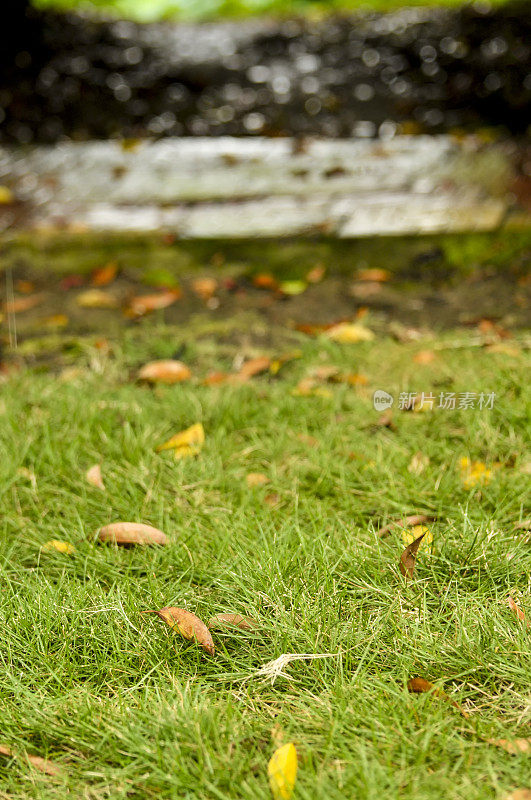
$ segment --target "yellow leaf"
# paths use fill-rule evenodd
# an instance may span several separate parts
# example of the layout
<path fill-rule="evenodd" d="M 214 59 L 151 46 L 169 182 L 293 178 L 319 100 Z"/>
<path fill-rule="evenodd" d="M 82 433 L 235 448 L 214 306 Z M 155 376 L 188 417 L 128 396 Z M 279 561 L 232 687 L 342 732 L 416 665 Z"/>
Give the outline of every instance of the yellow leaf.
<path fill-rule="evenodd" d="M 10 189 L 4 185 L 0 185 L 0 204 L 10 204 L 14 202 L 14 196 Z"/>
<path fill-rule="evenodd" d="M 117 302 L 116 298 L 100 289 L 93 288 L 95 289 L 89 289 L 78 295 L 77 300 L 78 305 L 83 308 L 113 308 L 117 307 Z"/>
<path fill-rule="evenodd" d="M 252 472 L 246 475 L 246 480 L 248 487 L 255 487 L 262 486 L 269 483 L 269 478 L 263 473 L 256 472 Z"/>
<path fill-rule="evenodd" d="M 294 789 L 297 771 L 297 753 L 294 743 L 289 743 L 275 750 L 268 764 L 268 771 L 269 781 L 274 800 L 290 800 Z"/>
<path fill-rule="evenodd" d="M 71 554 L 75 552 L 75 548 L 72 544 L 58 540 L 50 540 L 43 546 L 42 550 L 48 551 L 55 550 L 61 553 L 67 554 Z"/>
<path fill-rule="evenodd" d="M 174 449 L 175 453 L 175 458 L 180 459 L 192 456 L 198 454 L 201 449 L 205 439 L 204 429 L 202 423 L 197 423 L 180 432 L 161 445 L 156 448 L 157 452 Z"/>
<path fill-rule="evenodd" d="M 424 537 L 420 543 L 418 550 L 430 555 L 432 554 L 433 535 L 429 528 L 423 525 L 416 525 L 408 529 L 402 531 L 402 540 L 405 547 L 411 544 L 424 533 Z"/>
<path fill-rule="evenodd" d="M 465 489 L 470 489 L 478 485 L 485 485 L 489 483 L 492 478 L 493 471 L 501 467 L 501 463 L 495 462 L 489 469 L 484 462 L 478 461 L 471 461 L 466 457 L 462 457 L 459 462 L 461 473 L 461 479 Z"/>
<path fill-rule="evenodd" d="M 340 343 L 355 343 L 374 340 L 374 334 L 371 330 L 358 323 L 348 323 L 345 322 L 334 325 L 323 334 L 328 338 L 333 341 Z"/>

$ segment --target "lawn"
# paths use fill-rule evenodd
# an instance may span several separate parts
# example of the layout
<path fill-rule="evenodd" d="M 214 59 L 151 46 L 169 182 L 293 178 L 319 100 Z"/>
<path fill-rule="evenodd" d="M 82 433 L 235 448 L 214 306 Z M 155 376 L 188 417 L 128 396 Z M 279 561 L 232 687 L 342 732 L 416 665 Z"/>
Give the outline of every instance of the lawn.
<path fill-rule="evenodd" d="M 531 619 L 529 533 L 515 525 L 524 519 L 530 471 L 526 437 L 530 409 L 525 331 L 453 326 L 394 338 L 376 311 L 359 317 L 357 324 L 375 332 L 374 340 L 340 344 L 325 332 L 311 336 L 286 325 L 266 324 L 260 311 L 248 308 L 221 319 L 206 308 L 183 325 L 169 321 L 164 310 L 100 339 L 98 308 L 86 310 L 85 340 L 66 351 L 67 363 L 8 369 L 0 384 L 1 490 L 2 745 L 16 755 L 0 757 L 0 798 L 147 798 L 270 799 L 266 767 L 274 749 L 295 742 L 300 763 L 293 800 L 505 798 L 512 789 L 529 786 L 529 753 L 511 754 L 489 740 L 529 737 L 530 629 L 507 604 L 510 595 Z M 374 392 L 496 392 L 493 408 L 415 411 L 393 410 L 393 429 L 380 424 L 371 399 Z M 217 613 L 236 612 L 255 619 L 254 629 L 213 631 L 216 654 L 211 656 L 145 611 L 166 606 L 184 607 L 206 621 Z M 408 532 L 397 526 L 384 538 L 377 530 L 390 521 L 416 512 L 432 516 L 433 544 L 420 548 L 413 578 L 406 581 L 398 569 Z M 118 520 L 149 523 L 168 534 L 168 546 L 123 548 L 95 541 L 99 527 Z M 136 381 L 137 369 L 150 360 L 171 357 L 177 350 L 193 376 L 182 384 L 149 386 Z M 243 381 L 204 385 L 211 370 L 238 371 L 243 358 L 295 356 L 280 367 Z M 155 448 L 180 430 L 201 421 L 206 441 L 198 455 L 180 460 Z M 441 695 L 407 693 L 407 681 L 417 675 L 431 681 L 469 715 L 465 717 Z M 492 470 L 466 485 L 460 464 L 465 457 Z M 263 666 L 285 654 L 316 655 L 290 662 L 276 678 Z M 25 754 L 49 758 L 61 771 L 51 776 L 31 767 Z M 86 470 L 100 463 L 106 491 L 87 483 Z M 44 547 L 52 539 L 75 547 L 67 554 Z M 260 473 L 268 483 L 253 486 L 249 473 Z M 324 366 L 336 366 L 340 373 L 329 381 Z"/>
<path fill-rule="evenodd" d="M 409 6 L 445 6 L 452 7 L 464 5 L 464 0 L 408 0 L 407 5 L 401 0 L 84 0 L 33 0 L 35 5 L 42 8 L 79 9 L 108 13 L 133 19 L 144 22 L 165 19 L 210 19 L 220 17 L 235 17 L 272 14 L 277 15 L 302 15 L 321 16 L 332 13 L 369 12 L 374 11 L 382 12 L 395 10 Z M 509 0 L 491 0 L 490 5 L 502 5 Z"/>

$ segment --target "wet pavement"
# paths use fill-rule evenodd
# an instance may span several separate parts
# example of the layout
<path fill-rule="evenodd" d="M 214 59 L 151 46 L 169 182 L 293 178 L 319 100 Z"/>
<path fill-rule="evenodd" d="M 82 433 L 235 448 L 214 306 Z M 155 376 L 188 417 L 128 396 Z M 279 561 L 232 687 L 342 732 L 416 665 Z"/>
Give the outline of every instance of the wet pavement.
<path fill-rule="evenodd" d="M 459 10 L 404 9 L 390 14 L 326 19 L 318 22 L 305 20 L 229 22 L 200 25 L 137 25 L 130 22 L 100 22 L 73 15 L 37 14 L 4 34 L 0 89 L 0 141 L 7 143 L 57 142 L 66 137 L 78 140 L 118 137 L 293 135 L 335 137 L 392 137 L 397 133 L 432 133 L 493 127 L 517 136 L 528 130 L 531 101 L 531 3 L 516 3 L 494 10 L 486 3 Z"/>

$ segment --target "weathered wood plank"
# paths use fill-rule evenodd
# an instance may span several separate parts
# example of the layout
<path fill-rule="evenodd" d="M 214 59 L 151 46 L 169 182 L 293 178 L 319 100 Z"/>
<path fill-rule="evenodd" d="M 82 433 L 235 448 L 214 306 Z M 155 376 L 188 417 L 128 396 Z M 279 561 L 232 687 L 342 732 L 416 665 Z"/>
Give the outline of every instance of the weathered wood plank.
<path fill-rule="evenodd" d="M 447 136 L 430 137 L 399 137 L 387 142 L 368 140 L 316 140 L 300 143 L 290 139 L 247 138 L 171 139 L 122 144 L 118 141 L 61 144 L 53 147 L 0 148 L 0 183 L 8 187 L 16 200 L 13 208 L 4 206 L 0 218 L 0 227 L 77 226 L 105 230 L 140 230 L 170 229 L 185 237 L 296 235 L 318 230 L 340 236 L 492 229 L 500 225 L 508 205 L 506 191 L 511 175 L 511 164 L 504 146 L 480 146 L 474 138 L 459 141 Z"/>

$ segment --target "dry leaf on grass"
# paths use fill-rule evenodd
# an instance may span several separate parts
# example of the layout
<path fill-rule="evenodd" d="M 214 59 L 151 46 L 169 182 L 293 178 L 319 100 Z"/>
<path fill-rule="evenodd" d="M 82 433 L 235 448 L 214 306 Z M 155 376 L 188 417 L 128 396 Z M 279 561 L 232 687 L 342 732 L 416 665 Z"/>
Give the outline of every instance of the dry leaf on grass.
<path fill-rule="evenodd" d="M 399 568 L 402 575 L 406 578 L 412 578 L 415 566 L 417 552 L 423 539 L 426 534 L 424 532 L 406 547 L 401 556 Z"/>
<path fill-rule="evenodd" d="M 435 353 L 431 350 L 420 350 L 413 358 L 414 363 L 421 365 L 426 365 L 432 363 L 436 358 Z"/>
<path fill-rule="evenodd" d="M 404 529 L 402 532 L 402 540 L 405 546 L 412 544 L 416 539 L 423 535 L 423 538 L 418 549 L 427 555 L 431 555 L 432 552 L 433 536 L 432 532 L 425 526 L 421 525 L 417 525 L 409 529 Z"/>
<path fill-rule="evenodd" d="M 157 452 L 168 450 L 173 450 L 176 459 L 181 459 L 196 455 L 200 452 L 205 440 L 204 429 L 202 423 L 197 423 L 178 433 L 161 445 L 156 448 Z"/>
<path fill-rule="evenodd" d="M 416 677 L 409 680 L 407 684 L 408 691 L 411 693 L 431 693 L 436 697 L 444 700 L 456 708 L 465 718 L 469 717 L 468 713 L 443 691 L 437 688 L 429 681 L 421 677 Z"/>
<path fill-rule="evenodd" d="M 420 451 L 414 454 L 408 466 L 408 472 L 409 472 L 415 475 L 420 475 L 426 468 L 430 462 L 429 456 L 428 456 Z"/>
<path fill-rule="evenodd" d="M 361 269 L 356 272 L 354 276 L 356 280 L 360 281 L 377 282 L 387 282 L 391 277 L 391 273 L 387 270 L 379 268 L 370 268 L 366 269 Z"/>
<path fill-rule="evenodd" d="M 527 620 L 525 615 L 523 611 L 511 596 L 508 596 L 508 602 L 509 608 L 515 613 L 519 620 L 525 623 L 527 627 L 531 627 L 531 623 Z"/>
<path fill-rule="evenodd" d="M 208 628 L 213 629 L 221 629 L 232 626 L 237 627 L 243 630 L 253 630 L 256 626 L 257 623 L 253 619 L 241 615 L 237 613 L 220 613 L 211 618 L 208 623 Z"/>
<path fill-rule="evenodd" d="M 404 528 L 422 524 L 426 522 L 433 521 L 436 517 L 423 514 L 414 514 L 391 522 L 379 529 L 378 534 L 380 537 L 384 537 L 391 531 L 396 528 Z"/>
<path fill-rule="evenodd" d="M 372 341 L 375 337 L 372 331 L 359 323 L 348 323 L 344 322 L 333 326 L 323 333 L 324 336 L 332 341 L 340 343 L 354 343 Z"/>
<path fill-rule="evenodd" d="M 230 373 L 219 371 L 213 371 L 207 375 L 202 382 L 202 384 L 208 386 L 215 385 L 219 385 L 223 383 L 227 382 L 233 377 Z"/>
<path fill-rule="evenodd" d="M 2 306 L 3 311 L 9 314 L 14 313 L 18 313 L 30 310 L 40 304 L 44 298 L 44 294 L 41 293 L 33 295 L 17 298 L 4 302 Z"/>
<path fill-rule="evenodd" d="M 270 787 L 273 795 L 274 800 L 289 800 L 292 796 L 295 784 L 297 772 L 297 752 L 294 743 L 289 743 L 277 749 L 273 754 L 268 765 L 268 774 Z"/>
<path fill-rule="evenodd" d="M 70 543 L 58 540 L 50 540 L 43 545 L 42 550 L 50 552 L 50 551 L 54 550 L 64 554 L 73 554 L 77 549 Z"/>
<path fill-rule="evenodd" d="M 264 496 L 264 501 L 269 507 L 273 508 L 277 507 L 281 501 L 281 496 L 277 493 L 272 493 Z"/>
<path fill-rule="evenodd" d="M 269 477 L 263 473 L 253 472 L 246 475 L 246 482 L 249 487 L 255 487 L 262 486 L 269 483 Z"/>
<path fill-rule="evenodd" d="M 207 626 L 193 613 L 184 609 L 173 607 L 165 607 L 159 610 L 154 610 L 144 611 L 141 613 L 154 613 L 160 617 L 171 629 L 176 631 L 189 640 L 195 640 L 199 646 L 211 655 L 215 655 L 215 649 L 213 640 L 210 632 Z"/>
<path fill-rule="evenodd" d="M 245 362 L 237 373 L 240 380 L 245 381 L 270 369 L 271 359 L 267 357 L 258 357 L 256 358 L 250 359 Z"/>
<path fill-rule="evenodd" d="M 169 360 L 159 360 L 150 362 L 144 365 L 138 372 L 138 379 L 144 381 L 151 383 L 158 383 L 173 384 L 185 381 L 191 378 L 191 371 L 182 361 L 167 359 Z"/>
<path fill-rule="evenodd" d="M 215 293 L 218 287 L 218 282 L 215 278 L 209 277 L 201 277 L 193 280 L 191 284 L 193 291 L 205 302 L 209 300 Z"/>
<path fill-rule="evenodd" d="M 258 288 L 262 289 L 273 290 L 273 291 L 278 289 L 278 282 L 276 278 L 270 273 L 260 273 L 253 276 L 252 281 L 253 285 Z"/>
<path fill-rule="evenodd" d="M 97 488 L 105 492 L 105 486 L 102 477 L 101 468 L 99 464 L 95 464 L 87 470 L 86 475 L 86 479 L 88 483 Z"/>
<path fill-rule="evenodd" d="M 108 293 L 100 289 L 95 288 L 83 291 L 77 296 L 76 301 L 81 308 L 106 309 L 117 308 L 118 303 L 114 295 Z"/>
<path fill-rule="evenodd" d="M 111 283 L 116 277 L 118 270 L 118 263 L 115 261 L 110 261 L 102 267 L 94 270 L 91 275 L 91 285 L 98 287 L 105 286 Z"/>
<path fill-rule="evenodd" d="M 167 289 L 156 293 L 138 296 L 132 298 L 126 310 L 126 315 L 134 317 L 142 316 L 153 311 L 163 309 L 168 307 L 182 297 L 182 291 L 179 289 Z"/>
<path fill-rule="evenodd" d="M 486 739 L 488 743 L 501 748 L 512 755 L 516 755 L 522 753 L 527 753 L 531 751 L 531 737 L 526 738 L 519 738 L 511 740 L 503 739 Z"/>
<path fill-rule="evenodd" d="M 531 519 L 525 519 L 515 524 L 515 528 L 518 529 L 522 529 L 527 531 L 531 530 Z"/>
<path fill-rule="evenodd" d="M 20 758 L 25 758 L 34 768 L 43 773 L 50 776 L 58 776 L 62 774 L 62 770 L 60 766 L 49 760 L 38 756 L 26 754 Z M 18 754 L 14 752 L 12 748 L 4 745 L 0 745 L 0 754 L 10 757 L 16 757 Z"/>
<path fill-rule="evenodd" d="M 323 264 L 318 264 L 310 270 L 306 275 L 306 282 L 314 284 L 321 282 L 325 276 L 326 268 Z"/>
<path fill-rule="evenodd" d="M 98 538 L 100 542 L 111 542 L 116 544 L 125 546 L 134 545 L 167 545 L 167 536 L 162 531 L 144 523 L 119 522 L 110 524 L 99 529 Z"/>
<path fill-rule="evenodd" d="M 531 800 L 531 788 L 521 788 L 513 791 L 503 799 L 506 800 Z"/>
<path fill-rule="evenodd" d="M 17 280 L 15 283 L 15 287 L 16 291 L 22 294 L 32 294 L 35 290 L 35 285 L 33 282 L 25 280 Z"/>

